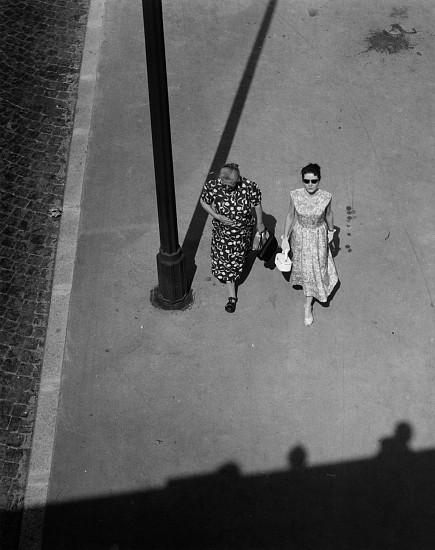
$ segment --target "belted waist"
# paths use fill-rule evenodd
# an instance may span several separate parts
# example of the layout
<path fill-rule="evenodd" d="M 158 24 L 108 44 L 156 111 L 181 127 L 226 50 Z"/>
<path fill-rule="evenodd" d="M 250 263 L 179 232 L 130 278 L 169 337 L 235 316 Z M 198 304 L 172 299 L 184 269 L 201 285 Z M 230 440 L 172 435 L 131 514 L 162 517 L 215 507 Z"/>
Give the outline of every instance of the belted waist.
<path fill-rule="evenodd" d="M 250 218 L 252 219 L 247 219 L 236 222 L 235 224 L 230 226 L 224 224 L 216 219 L 211 220 L 214 227 L 223 229 L 228 232 L 235 233 L 241 231 L 252 231 L 255 224 L 255 218 Z"/>
<path fill-rule="evenodd" d="M 306 218 L 299 216 L 298 216 L 297 220 L 301 227 L 314 229 L 320 227 L 325 223 L 325 219 L 323 218 L 318 219 L 314 220 L 311 218 Z"/>

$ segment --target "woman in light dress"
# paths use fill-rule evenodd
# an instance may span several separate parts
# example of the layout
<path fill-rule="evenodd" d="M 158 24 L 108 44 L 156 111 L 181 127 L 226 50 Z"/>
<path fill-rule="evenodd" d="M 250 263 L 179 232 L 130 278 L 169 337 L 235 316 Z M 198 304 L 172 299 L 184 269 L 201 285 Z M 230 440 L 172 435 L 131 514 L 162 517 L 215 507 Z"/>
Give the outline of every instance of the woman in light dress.
<path fill-rule="evenodd" d="M 332 240 L 334 231 L 333 214 L 331 204 L 332 194 L 319 188 L 321 176 L 320 167 L 316 164 L 310 164 L 301 169 L 303 187 L 290 192 L 290 204 L 285 223 L 284 233 L 281 246 L 283 250 L 291 249 L 293 266 L 290 277 L 290 284 L 302 287 L 306 299 L 304 309 L 304 324 L 309 327 L 313 322 L 313 303 L 315 299 L 321 302 L 327 302 L 328 298 L 338 281 L 338 277 L 330 249 L 329 244 Z"/>

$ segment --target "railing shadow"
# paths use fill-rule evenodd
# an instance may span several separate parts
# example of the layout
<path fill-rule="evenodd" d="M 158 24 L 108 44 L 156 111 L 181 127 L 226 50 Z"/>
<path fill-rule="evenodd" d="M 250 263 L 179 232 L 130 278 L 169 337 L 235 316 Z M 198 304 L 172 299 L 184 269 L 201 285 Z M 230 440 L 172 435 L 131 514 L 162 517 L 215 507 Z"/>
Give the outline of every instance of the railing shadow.
<path fill-rule="evenodd" d="M 217 175 L 227 160 L 249 91 L 275 8 L 277 0 L 269 0 L 262 22 L 249 58 L 244 71 L 225 126 L 222 133 L 216 152 L 211 164 L 207 179 Z M 206 224 L 208 215 L 201 206 L 198 200 L 182 246 L 185 257 L 185 267 L 186 279 L 190 288 L 194 278 L 196 270 L 195 258 Z"/>
<path fill-rule="evenodd" d="M 435 450 L 413 452 L 410 447 L 411 425 L 401 421 L 392 436 L 380 440 L 379 452 L 372 458 L 309 467 L 307 450 L 300 444 L 289 451 L 289 469 L 255 475 L 243 475 L 237 464 L 230 463 L 209 474 L 170 480 L 163 489 L 47 506 L 42 550 L 148 549 L 283 550 L 426 550 L 435 548 Z"/>

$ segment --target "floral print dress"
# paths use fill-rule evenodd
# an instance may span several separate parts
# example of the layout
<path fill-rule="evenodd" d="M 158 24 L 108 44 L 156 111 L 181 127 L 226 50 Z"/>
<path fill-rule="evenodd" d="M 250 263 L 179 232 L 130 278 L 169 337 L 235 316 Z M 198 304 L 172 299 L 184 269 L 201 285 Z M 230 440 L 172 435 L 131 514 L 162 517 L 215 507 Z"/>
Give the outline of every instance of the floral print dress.
<path fill-rule="evenodd" d="M 325 214 L 332 197 L 331 193 L 318 188 L 315 194 L 311 195 L 303 188 L 291 191 L 291 197 L 295 207 L 296 218 L 291 235 L 291 245 L 293 266 L 290 278 L 290 283 L 295 286 L 302 286 L 305 296 L 312 296 L 321 302 L 325 302 L 337 283 L 338 277 L 328 242 L 328 235 Z"/>
<path fill-rule="evenodd" d="M 223 215 L 235 221 L 235 225 L 231 226 L 225 225 L 214 218 L 212 222 L 211 265 L 213 275 L 222 282 L 234 282 L 240 277 L 252 242 L 253 227 L 256 223 L 251 209 L 261 203 L 261 192 L 256 183 L 242 177 L 233 189 L 219 179 L 211 180 L 204 185 L 201 198 L 204 202 L 212 206 L 216 213 Z"/>

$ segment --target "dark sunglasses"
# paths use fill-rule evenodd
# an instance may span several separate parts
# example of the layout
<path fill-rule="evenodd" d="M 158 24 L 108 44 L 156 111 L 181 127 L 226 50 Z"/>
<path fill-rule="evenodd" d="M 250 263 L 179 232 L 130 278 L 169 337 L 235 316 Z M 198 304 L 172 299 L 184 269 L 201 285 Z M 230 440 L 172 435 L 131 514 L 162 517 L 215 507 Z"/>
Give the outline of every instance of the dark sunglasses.
<path fill-rule="evenodd" d="M 318 177 L 317 179 L 307 179 L 303 178 L 303 182 L 307 184 L 311 182 L 311 183 L 315 183 L 314 184 L 318 182 L 319 181 Z"/>

